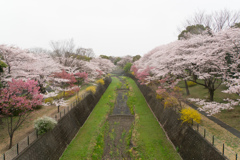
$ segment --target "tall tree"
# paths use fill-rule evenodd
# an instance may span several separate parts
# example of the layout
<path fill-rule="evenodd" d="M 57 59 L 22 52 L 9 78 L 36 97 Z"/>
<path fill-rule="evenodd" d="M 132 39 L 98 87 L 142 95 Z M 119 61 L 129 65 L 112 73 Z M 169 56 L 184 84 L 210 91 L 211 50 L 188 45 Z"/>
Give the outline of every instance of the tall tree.
<path fill-rule="evenodd" d="M 1 60 L 7 64 L 4 74 L 1 75 L 3 81 L 11 81 L 12 78 L 17 79 L 19 78 L 24 79 L 36 79 L 40 81 L 41 83 L 46 80 L 47 76 L 51 75 L 51 73 L 59 71 L 64 68 L 64 67 L 55 61 L 54 61 L 50 55 L 46 54 L 42 54 L 32 53 L 27 50 L 24 50 L 17 47 L 8 46 L 4 45 L 0 45 L 0 54 L 3 58 L 3 60 Z"/>
<path fill-rule="evenodd" d="M 196 24 L 196 25 L 187 26 L 186 29 L 181 32 L 178 36 L 178 40 L 187 39 L 191 38 L 191 36 L 202 34 L 205 34 L 212 35 L 211 31 L 209 27 L 204 27 L 204 26 L 200 24 Z"/>
<path fill-rule="evenodd" d="M 74 40 L 72 39 L 68 39 L 70 40 L 53 41 L 50 42 L 50 45 L 53 51 L 52 56 L 55 57 L 60 57 L 64 56 L 65 58 L 70 57 L 71 57 L 71 56 L 74 51 L 75 47 Z"/>
<path fill-rule="evenodd" d="M 123 68 L 127 63 L 132 63 L 133 59 L 133 57 L 129 55 L 122 57 L 120 61 L 117 62 L 117 65 Z"/>
<path fill-rule="evenodd" d="M 208 14 L 203 11 L 196 12 L 193 16 L 186 20 L 182 27 L 186 28 L 188 26 L 199 24 L 204 25 L 202 26 L 207 26 L 213 30 L 214 32 L 218 32 L 224 29 L 231 28 L 229 27 L 234 26 L 235 23 L 239 23 L 240 21 L 240 10 L 236 11 L 225 9 L 223 10 L 221 10 L 213 12 L 209 14 Z M 180 31 L 182 30 L 180 29 L 179 29 Z"/>
<path fill-rule="evenodd" d="M 137 55 L 133 57 L 133 62 L 134 62 L 140 59 L 142 57 L 139 55 Z"/>
<path fill-rule="evenodd" d="M 160 79 L 165 76 L 169 74 L 186 79 L 187 80 L 195 82 L 200 85 L 204 86 L 208 89 L 209 93 L 209 100 L 212 101 L 214 100 L 214 94 L 215 90 L 219 87 L 224 80 L 228 79 L 232 73 L 234 77 L 239 77 L 236 75 L 240 75 L 239 70 L 240 30 L 237 28 L 232 28 L 215 33 L 213 36 L 201 35 L 196 35 L 189 39 L 182 41 L 176 41 L 171 43 L 167 45 L 160 46 L 154 49 L 145 55 L 138 61 L 135 62 L 133 66 L 137 68 L 135 75 L 141 79 L 148 83 L 152 81 Z M 149 74 L 145 76 L 141 76 L 142 72 L 152 67 Z M 232 63 L 229 63 L 229 59 L 225 57 L 230 57 Z M 193 76 L 189 76 L 189 71 Z"/>
<path fill-rule="evenodd" d="M 43 99 L 42 95 L 39 94 L 39 87 L 37 86 L 38 82 L 33 80 L 29 80 L 25 82 L 21 80 L 16 80 L 12 79 L 12 82 L 8 82 L 8 86 L 7 87 L 0 90 L 0 108 L 3 116 L 4 115 L 7 119 L 8 128 L 8 132 L 10 139 L 9 149 L 10 147 L 11 149 L 12 145 L 13 136 L 15 132 L 27 118 L 35 106 L 43 104 L 42 103 L 42 99 Z"/>
<path fill-rule="evenodd" d="M 79 55 L 85 56 L 91 58 L 95 57 L 95 54 L 92 48 L 80 48 L 82 47 L 76 49 L 76 54 Z"/>

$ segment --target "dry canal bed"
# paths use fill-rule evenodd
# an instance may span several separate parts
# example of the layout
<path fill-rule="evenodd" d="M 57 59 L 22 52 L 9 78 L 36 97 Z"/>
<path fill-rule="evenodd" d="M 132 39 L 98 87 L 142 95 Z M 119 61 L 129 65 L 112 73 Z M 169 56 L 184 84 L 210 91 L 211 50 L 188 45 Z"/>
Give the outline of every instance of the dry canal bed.
<path fill-rule="evenodd" d="M 76 136 L 62 155 L 61 159 L 135 159 L 164 159 L 168 160 L 181 159 L 177 152 L 168 140 L 165 134 L 150 110 L 147 105 L 143 96 L 133 80 L 125 77 L 112 77 L 113 80 L 85 123 L 80 129 Z"/>

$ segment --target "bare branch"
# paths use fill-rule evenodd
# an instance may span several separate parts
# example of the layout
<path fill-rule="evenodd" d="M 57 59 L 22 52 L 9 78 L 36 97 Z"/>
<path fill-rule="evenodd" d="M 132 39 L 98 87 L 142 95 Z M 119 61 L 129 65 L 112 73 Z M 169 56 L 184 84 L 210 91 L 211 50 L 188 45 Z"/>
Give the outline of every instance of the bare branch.
<path fill-rule="evenodd" d="M 183 27 L 185 28 L 188 26 L 200 24 L 206 26 L 210 27 L 213 31 L 218 32 L 226 28 L 230 28 L 231 27 L 235 25 L 233 24 L 240 22 L 240 11 L 232 11 L 227 9 L 223 9 L 225 10 L 216 11 L 210 14 L 206 14 L 204 11 L 200 11 L 196 12 L 193 16 L 186 20 L 184 24 L 183 22 Z"/>

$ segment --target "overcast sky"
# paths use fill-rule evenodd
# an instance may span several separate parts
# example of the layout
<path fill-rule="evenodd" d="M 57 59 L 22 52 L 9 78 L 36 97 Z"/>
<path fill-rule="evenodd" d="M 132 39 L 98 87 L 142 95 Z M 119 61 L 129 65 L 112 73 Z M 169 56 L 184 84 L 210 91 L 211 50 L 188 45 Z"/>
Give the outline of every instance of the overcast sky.
<path fill-rule="evenodd" d="M 4 44 L 15 45 L 21 48 L 27 48 L 40 47 L 50 49 L 50 41 L 64 40 L 73 38 L 76 46 L 93 49 L 96 55 L 102 54 L 112 56 L 135 55 L 139 54 L 142 55 L 159 45 L 168 43 L 176 40 L 178 33 L 177 28 L 188 18 L 198 10 L 209 12 L 225 9 L 234 10 L 240 10 L 240 0 L 203 0 L 199 1 L 187 0 L 100 0 L 0 0 L 0 44 Z"/>

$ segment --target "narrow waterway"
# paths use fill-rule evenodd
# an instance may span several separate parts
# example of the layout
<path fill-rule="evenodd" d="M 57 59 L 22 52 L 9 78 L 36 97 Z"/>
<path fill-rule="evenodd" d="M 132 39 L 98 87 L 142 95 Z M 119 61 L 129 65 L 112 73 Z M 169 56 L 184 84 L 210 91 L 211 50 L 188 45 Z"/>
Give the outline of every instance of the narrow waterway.
<path fill-rule="evenodd" d="M 117 97 L 114 108 L 112 112 L 108 117 L 109 129 L 106 134 L 105 141 L 105 146 L 104 150 L 103 159 L 131 159 L 130 155 L 127 151 L 132 147 L 131 140 L 131 133 L 132 125 L 134 121 L 134 115 L 132 115 L 130 110 L 127 104 L 128 95 L 128 91 L 129 91 L 127 83 L 121 78 L 119 78 L 120 82 L 118 86 L 116 91 L 117 93 Z"/>

